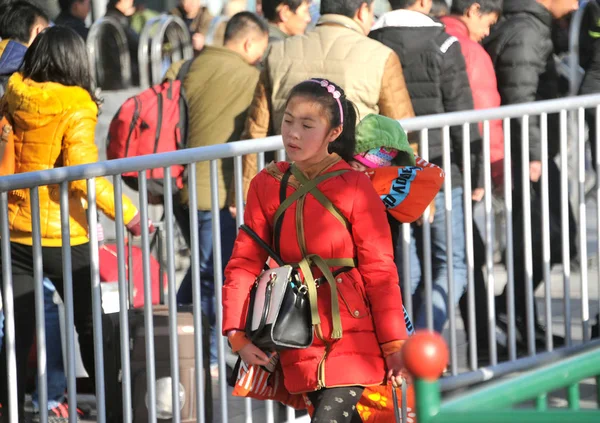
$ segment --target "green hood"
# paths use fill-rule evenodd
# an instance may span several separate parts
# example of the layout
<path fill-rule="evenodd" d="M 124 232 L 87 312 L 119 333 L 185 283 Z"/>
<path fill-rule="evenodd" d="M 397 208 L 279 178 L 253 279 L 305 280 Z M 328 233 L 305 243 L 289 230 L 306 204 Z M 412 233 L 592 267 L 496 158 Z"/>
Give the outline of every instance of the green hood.
<path fill-rule="evenodd" d="M 393 164 L 399 166 L 415 166 L 415 159 L 413 150 L 409 144 L 406 133 L 400 124 L 396 121 L 387 117 L 373 114 L 369 114 L 359 123 L 356 129 L 356 141 L 355 154 L 359 154 L 374 149 L 383 147 L 397 149 L 399 152 L 398 156 L 394 159 Z"/>

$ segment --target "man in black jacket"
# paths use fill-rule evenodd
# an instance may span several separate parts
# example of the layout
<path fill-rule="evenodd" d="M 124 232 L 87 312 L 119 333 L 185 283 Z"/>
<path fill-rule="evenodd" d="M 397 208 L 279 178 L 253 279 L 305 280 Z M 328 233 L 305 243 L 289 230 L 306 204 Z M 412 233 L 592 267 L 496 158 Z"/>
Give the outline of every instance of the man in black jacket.
<path fill-rule="evenodd" d="M 586 6 L 582 23 L 580 38 L 580 64 L 584 70 L 585 74 L 580 89 L 580 94 L 591 94 L 600 93 L 600 0 L 590 0 Z M 588 124 L 590 132 L 590 143 L 593 159 L 593 166 L 596 167 L 596 150 L 595 135 L 596 131 L 595 108 L 586 109 L 586 120 Z M 597 173 L 599 169 L 595 169 Z"/>
<path fill-rule="evenodd" d="M 530 102 L 557 97 L 558 89 L 558 79 L 552 56 L 553 50 L 551 27 L 553 20 L 560 18 L 577 9 L 578 0 L 505 0 L 503 18 L 484 42 L 484 46 L 492 58 L 496 72 L 499 90 L 503 105 Z M 539 116 L 529 116 L 529 166 L 524 169 L 521 165 L 523 142 L 520 119 L 512 119 L 511 126 L 513 172 L 513 213 L 515 305 L 520 348 L 527 348 L 528 340 L 526 325 L 525 252 L 524 243 L 522 174 L 527 171 L 531 184 L 533 290 L 543 281 L 542 235 L 541 226 L 541 201 L 539 181 L 541 174 L 541 132 Z M 561 261 L 560 218 L 560 173 L 551 155 L 548 165 L 549 181 L 553 191 L 550 197 L 551 231 L 551 258 L 553 263 Z M 546 331 L 536 320 L 534 327 L 536 348 L 544 348 Z M 497 300 L 500 324 L 506 307 L 505 291 Z M 564 339 L 554 336 L 554 346 L 564 343 Z M 572 220 L 572 234 L 576 232 Z M 571 241 L 571 252 L 576 246 Z M 555 131 L 548 131 L 550 136 Z"/>
<path fill-rule="evenodd" d="M 370 37 L 381 42 L 395 51 L 401 59 L 407 86 L 415 113 L 419 116 L 473 109 L 473 100 L 459 41 L 445 33 L 443 24 L 427 15 L 431 11 L 432 0 L 390 0 L 393 11 L 383 15 L 373 27 Z M 462 176 L 463 165 L 462 161 L 463 141 L 462 126 L 450 128 L 452 169 L 445 169 L 448 177 L 452 177 L 452 267 L 454 279 L 454 297 L 452 301 L 456 304 L 464 292 L 467 282 Z M 448 316 L 448 292 L 444 194 L 440 192 L 434 201 L 436 209 L 432 227 L 433 263 L 433 292 L 434 330 L 442 332 Z M 421 302 L 418 288 L 421 281 L 421 270 L 416 243 L 411 242 L 411 276 L 412 290 L 415 295 L 415 328 L 426 327 L 426 305 Z M 441 129 L 429 130 L 429 157 L 431 162 L 443 166 L 443 139 Z M 477 156 L 481 146 L 478 129 L 474 124 L 471 131 L 472 152 Z M 473 187 L 481 187 L 478 170 L 481 160 L 472 160 L 474 167 Z M 477 188 L 473 194 L 477 201 L 481 200 L 484 190 Z M 420 238 L 419 228 L 415 227 L 412 233 Z"/>
<path fill-rule="evenodd" d="M 88 15 L 91 11 L 91 0 L 59 0 L 59 4 L 61 9 L 61 12 L 55 20 L 55 24 L 68 27 L 72 29 L 80 35 L 85 41 L 87 37 L 89 30 L 86 25 L 85 21 Z"/>
<path fill-rule="evenodd" d="M 121 27 L 126 35 L 131 67 L 132 85 L 139 86 L 139 71 L 138 58 L 139 36 L 130 26 L 130 20 L 136 10 L 133 0 L 109 0 L 105 17 L 113 18 Z M 104 90 L 116 90 L 128 88 L 122 84 L 121 76 L 121 69 L 120 56 L 116 54 L 119 50 L 115 34 L 111 31 L 107 31 L 101 35 L 101 47 L 100 54 L 103 60 L 101 62 L 103 74 L 99 80 L 100 87 Z"/>

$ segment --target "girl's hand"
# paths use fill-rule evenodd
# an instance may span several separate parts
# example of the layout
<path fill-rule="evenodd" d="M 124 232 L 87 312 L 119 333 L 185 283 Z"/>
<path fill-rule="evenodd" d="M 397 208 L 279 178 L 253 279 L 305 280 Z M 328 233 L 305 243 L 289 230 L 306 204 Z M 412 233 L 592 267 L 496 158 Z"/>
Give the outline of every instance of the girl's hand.
<path fill-rule="evenodd" d="M 412 378 L 410 374 L 405 367 L 402 356 L 402 351 L 398 351 L 390 355 L 385 358 L 388 370 L 387 377 L 392 383 L 395 388 L 400 387 L 402 383 L 402 379 L 406 380 L 407 384 L 412 384 Z"/>
<path fill-rule="evenodd" d="M 244 362 L 249 365 L 254 365 L 267 366 L 270 360 L 269 356 L 253 344 L 249 342 L 246 346 L 241 349 L 238 353 Z"/>

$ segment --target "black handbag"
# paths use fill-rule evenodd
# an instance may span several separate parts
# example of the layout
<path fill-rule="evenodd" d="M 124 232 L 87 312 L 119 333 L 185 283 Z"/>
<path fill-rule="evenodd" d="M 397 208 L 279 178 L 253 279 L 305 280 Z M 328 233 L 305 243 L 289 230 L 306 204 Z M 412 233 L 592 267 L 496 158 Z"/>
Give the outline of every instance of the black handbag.
<path fill-rule="evenodd" d="M 311 322 L 311 311 L 307 286 L 303 285 L 296 270 L 291 265 L 285 265 L 269 246 L 248 226 L 243 225 L 239 228 L 247 233 L 267 251 L 280 267 L 265 270 L 257 279 L 251 290 L 247 321 L 245 330 L 248 337 L 257 347 L 264 351 L 278 351 L 284 349 L 306 348 L 312 344 L 314 331 Z"/>

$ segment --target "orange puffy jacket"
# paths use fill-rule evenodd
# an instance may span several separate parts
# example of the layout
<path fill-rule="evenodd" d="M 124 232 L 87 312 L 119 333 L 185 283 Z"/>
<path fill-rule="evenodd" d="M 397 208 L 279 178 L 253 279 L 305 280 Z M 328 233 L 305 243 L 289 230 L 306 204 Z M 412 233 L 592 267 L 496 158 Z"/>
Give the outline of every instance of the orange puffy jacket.
<path fill-rule="evenodd" d="M 18 72 L 9 79 L 6 93 L 0 106 L 13 126 L 15 154 L 15 174 L 97 162 L 98 158 L 97 148 L 94 142 L 94 135 L 98 110 L 87 91 L 80 87 L 68 86 L 50 82 L 40 83 L 25 78 Z M 61 246 L 61 227 L 58 185 L 40 186 L 39 191 L 42 246 L 54 247 Z M 15 190 L 9 194 L 9 215 L 11 242 L 32 245 L 30 190 Z M 87 205 L 87 185 L 85 180 L 69 183 L 70 245 L 80 245 L 88 242 Z M 99 209 L 112 219 L 115 215 L 113 186 L 106 178 L 96 178 L 96 199 Z M 138 211 L 128 198 L 123 197 L 123 214 L 125 223 L 130 222 Z"/>
<path fill-rule="evenodd" d="M 0 147 L 1 151 L 0 164 L 0 176 L 10 175 L 14 173 L 14 133 L 11 124 L 5 116 L 0 116 Z"/>

